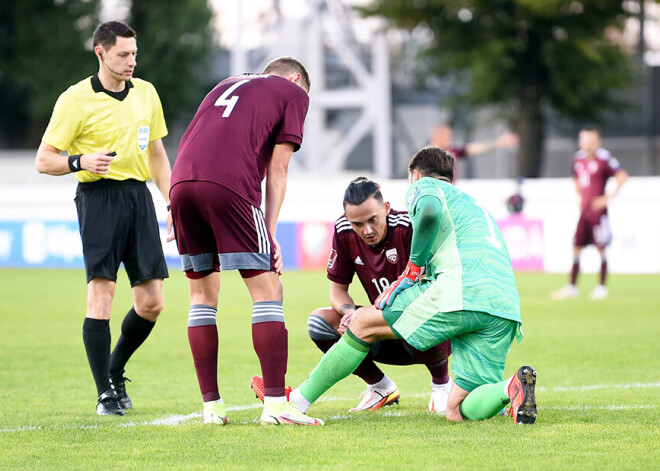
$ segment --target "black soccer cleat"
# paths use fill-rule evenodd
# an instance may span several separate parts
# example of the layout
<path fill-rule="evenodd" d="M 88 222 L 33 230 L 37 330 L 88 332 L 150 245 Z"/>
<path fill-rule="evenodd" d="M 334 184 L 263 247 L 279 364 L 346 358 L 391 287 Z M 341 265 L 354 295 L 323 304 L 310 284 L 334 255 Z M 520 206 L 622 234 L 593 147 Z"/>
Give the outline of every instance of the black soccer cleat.
<path fill-rule="evenodd" d="M 513 417 L 515 424 L 533 424 L 537 417 L 537 406 L 535 398 L 536 371 L 530 366 L 521 366 L 511 380 L 508 390 L 510 401 L 509 415 Z"/>
<path fill-rule="evenodd" d="M 126 381 L 131 382 L 131 380 L 123 376 L 125 370 L 122 369 L 117 375 L 110 375 L 110 382 L 112 389 L 118 400 L 120 404 L 122 409 L 126 410 L 128 409 L 132 409 L 132 404 L 131 400 L 126 391 L 125 383 Z"/>
<path fill-rule="evenodd" d="M 104 415 L 124 415 L 124 412 L 121 407 L 118 400 L 113 391 L 110 389 L 105 391 L 99 395 L 96 409 L 97 415 L 103 416 Z"/>

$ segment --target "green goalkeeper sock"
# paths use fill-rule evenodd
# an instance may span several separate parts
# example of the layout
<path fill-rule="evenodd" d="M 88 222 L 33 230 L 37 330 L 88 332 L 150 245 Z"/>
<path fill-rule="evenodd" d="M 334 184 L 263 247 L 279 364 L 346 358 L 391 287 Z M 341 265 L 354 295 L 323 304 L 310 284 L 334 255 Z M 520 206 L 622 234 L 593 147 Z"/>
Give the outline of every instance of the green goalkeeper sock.
<path fill-rule="evenodd" d="M 493 384 L 486 384 L 478 387 L 468 394 L 461 404 L 460 409 L 461 415 L 467 420 L 480 420 L 493 417 L 499 413 L 505 405 L 510 402 L 509 398 L 505 395 L 504 390 L 505 381 Z"/>
<path fill-rule="evenodd" d="M 335 384 L 352 373 L 365 358 L 370 348 L 368 343 L 364 342 L 358 338 L 348 329 L 337 343 L 329 349 L 306 380 L 299 389 L 305 399 L 313 403 L 324 393 Z"/>

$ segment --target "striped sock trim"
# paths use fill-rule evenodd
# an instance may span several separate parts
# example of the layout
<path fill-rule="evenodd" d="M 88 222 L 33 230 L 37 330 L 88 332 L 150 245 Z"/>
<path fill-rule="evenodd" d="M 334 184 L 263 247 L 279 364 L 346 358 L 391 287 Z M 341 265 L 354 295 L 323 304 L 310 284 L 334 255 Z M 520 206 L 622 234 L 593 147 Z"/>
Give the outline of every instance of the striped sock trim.
<path fill-rule="evenodd" d="M 368 343 L 360 339 L 354 334 L 352 333 L 350 329 L 346 329 L 346 333 L 343 337 L 347 344 L 360 351 L 365 352 L 369 351 L 371 344 Z"/>
<path fill-rule="evenodd" d="M 187 327 L 196 327 L 210 325 L 216 325 L 217 308 L 211 306 L 200 304 L 190 305 Z"/>
<path fill-rule="evenodd" d="M 311 314 L 308 319 L 308 331 L 309 335 L 312 340 L 329 340 L 339 338 L 340 336 L 325 319 L 317 315 Z"/>
<path fill-rule="evenodd" d="M 284 317 L 282 303 L 277 301 L 254 302 L 252 314 L 252 324 L 268 322 L 280 322 L 284 323 Z"/>

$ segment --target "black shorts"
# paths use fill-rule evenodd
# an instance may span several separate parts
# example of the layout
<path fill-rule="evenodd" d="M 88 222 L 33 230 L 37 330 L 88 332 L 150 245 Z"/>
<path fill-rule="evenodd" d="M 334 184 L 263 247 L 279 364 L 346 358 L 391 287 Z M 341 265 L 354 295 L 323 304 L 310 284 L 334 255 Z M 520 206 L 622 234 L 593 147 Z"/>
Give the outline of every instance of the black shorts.
<path fill-rule="evenodd" d="M 145 183 L 135 180 L 118 181 L 114 180 L 101 180 L 96 182 L 86 183 L 79 183 L 75 199 L 79 222 L 83 249 L 83 254 L 88 284 L 93 278 L 98 277 L 116 281 L 119 264 L 123 262 L 132 287 L 147 280 L 168 278 L 168 272 L 161 243 L 158 224 L 151 194 Z"/>

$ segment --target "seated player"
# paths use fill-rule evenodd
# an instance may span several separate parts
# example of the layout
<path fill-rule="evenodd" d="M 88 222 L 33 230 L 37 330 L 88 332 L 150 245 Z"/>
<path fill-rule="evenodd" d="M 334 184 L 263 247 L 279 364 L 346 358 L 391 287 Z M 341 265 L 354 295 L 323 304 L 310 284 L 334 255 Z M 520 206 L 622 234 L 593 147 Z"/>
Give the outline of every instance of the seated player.
<path fill-rule="evenodd" d="M 405 267 L 410 251 L 412 228 L 407 213 L 390 209 L 390 203 L 384 201 L 378 184 L 362 176 L 351 182 L 345 191 L 343 203 L 345 214 L 336 221 L 332 247 L 327 268 L 327 275 L 330 282 L 330 299 L 332 307 L 318 308 L 308 318 L 308 330 L 310 337 L 324 353 L 337 342 L 348 326 L 356 308 L 349 291 L 349 286 L 356 273 L 372 304 L 383 290 L 396 280 Z M 403 340 L 384 340 L 373 345 L 368 355 L 353 373 L 367 382 L 367 388 L 362 394 L 360 403 L 349 411 L 375 410 L 381 407 L 398 402 L 399 394 L 397 385 L 381 371 L 374 362 L 397 365 L 425 364 L 431 374 L 432 393 L 428 409 L 443 414 L 451 386 L 447 361 L 450 350 L 449 342 L 442 343 L 425 352 L 415 350 Z"/>
<path fill-rule="evenodd" d="M 409 255 L 412 236 L 412 227 L 407 213 L 390 209 L 390 202 L 384 201 L 378 184 L 364 177 L 359 177 L 351 182 L 344 193 L 343 205 L 345 214 L 336 221 L 332 245 L 327 268 L 327 275 L 330 282 L 330 299 L 332 307 L 317 308 L 308 318 L 308 330 L 310 337 L 324 353 L 337 342 L 345 331 L 356 309 L 354 302 L 349 293 L 349 286 L 356 273 L 371 303 L 392 283 L 405 268 Z M 351 412 L 378 409 L 398 402 L 400 396 L 397 385 L 379 369 L 375 362 L 396 365 L 425 364 L 431 374 L 431 396 L 428 407 L 431 412 L 444 413 L 451 386 L 448 370 L 448 356 L 452 350 L 448 340 L 425 351 L 418 351 L 402 340 L 394 339 L 377 342 L 371 347 L 369 354 L 353 373 L 365 381 L 367 388 L 361 395 L 361 402 Z M 253 391 L 260 397 L 260 377 L 254 377 L 252 384 Z"/>
<path fill-rule="evenodd" d="M 374 342 L 390 339 L 403 339 L 416 349 L 426 350 L 450 338 L 453 358 L 452 367 L 455 376 L 445 414 L 449 421 L 478 420 L 493 417 L 507 404 L 516 424 L 533 424 L 537 416 L 535 393 L 536 373 L 531 366 L 522 366 L 511 379 L 502 381 L 506 357 L 514 338 L 522 340 L 520 301 L 506 244 L 491 215 L 471 197 L 453 186 L 454 157 L 444 149 L 429 147 L 420 150 L 409 163 L 410 186 L 406 198 L 413 231 L 410 256 L 406 269 L 376 300 L 375 305 L 359 308 L 344 335 L 325 355 L 303 384 L 291 392 L 289 400 L 304 413 L 328 389 L 355 370 L 369 353 Z"/>

